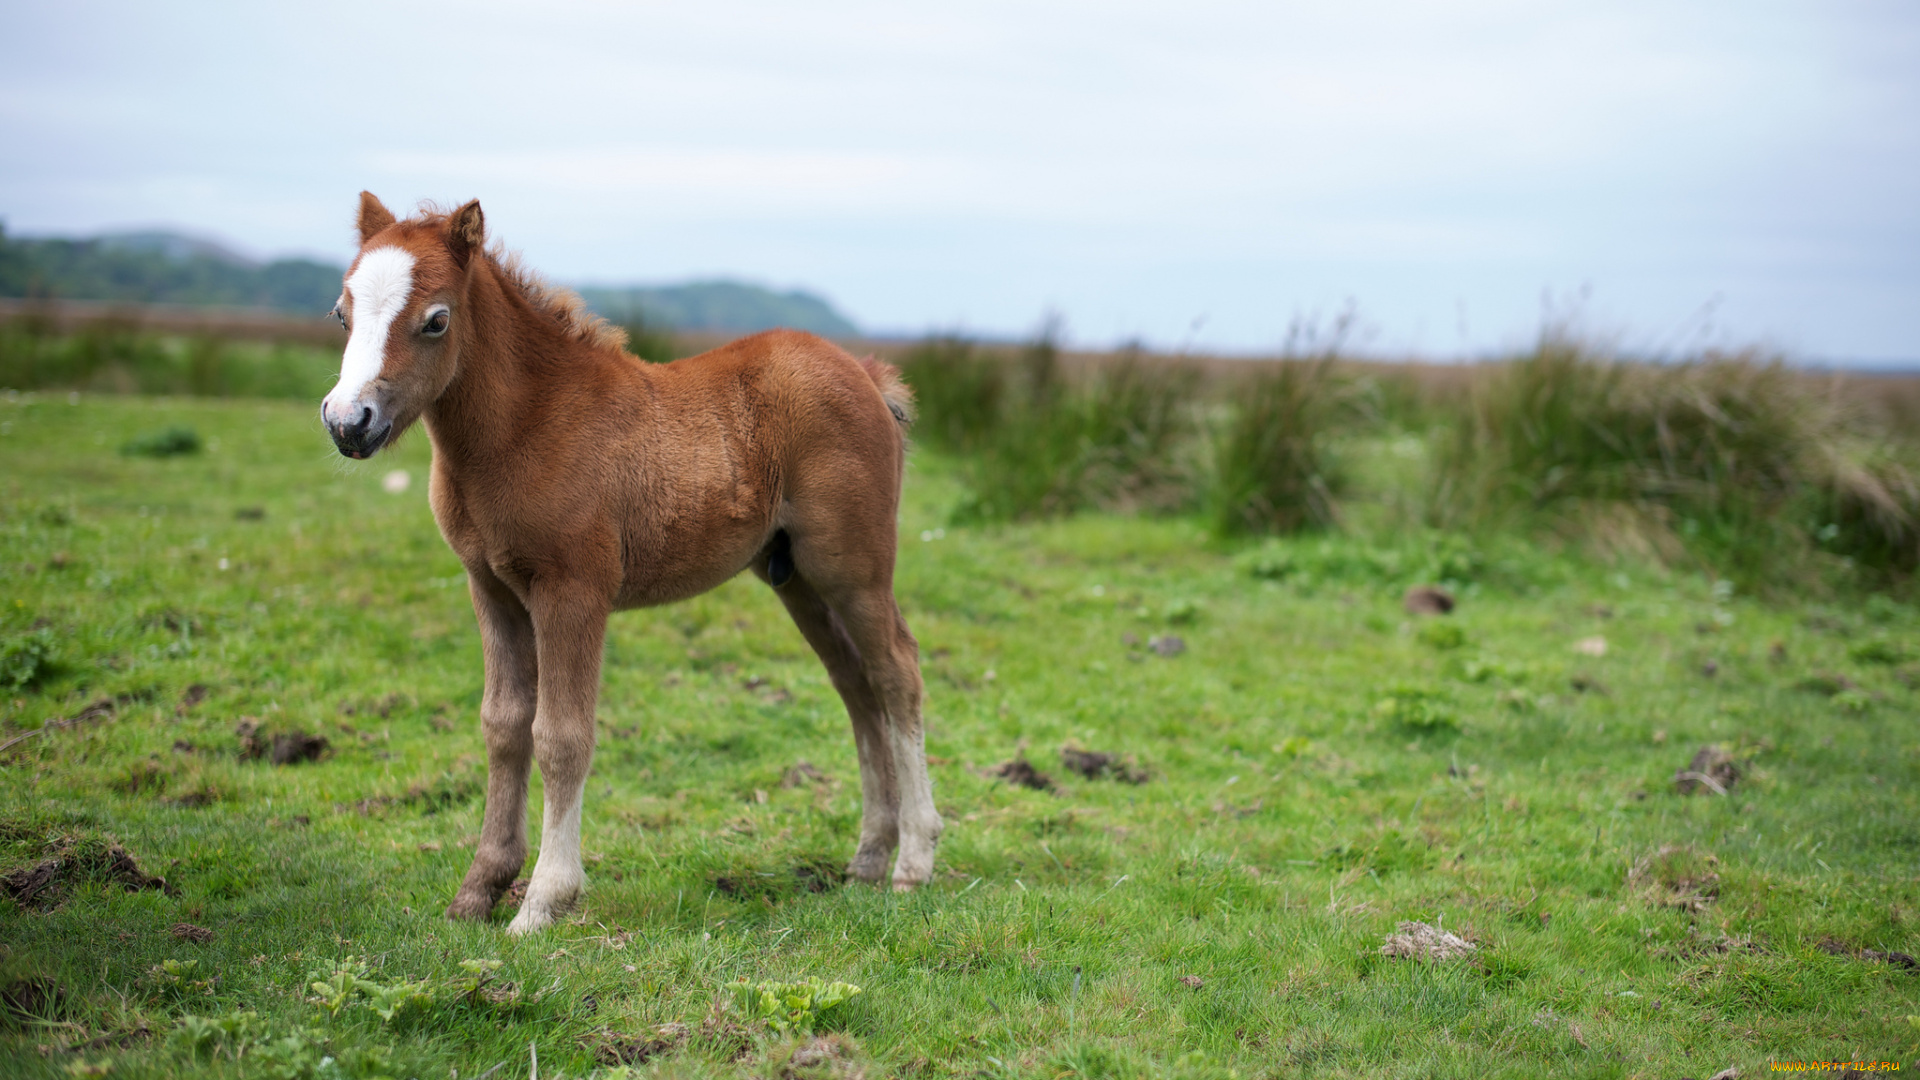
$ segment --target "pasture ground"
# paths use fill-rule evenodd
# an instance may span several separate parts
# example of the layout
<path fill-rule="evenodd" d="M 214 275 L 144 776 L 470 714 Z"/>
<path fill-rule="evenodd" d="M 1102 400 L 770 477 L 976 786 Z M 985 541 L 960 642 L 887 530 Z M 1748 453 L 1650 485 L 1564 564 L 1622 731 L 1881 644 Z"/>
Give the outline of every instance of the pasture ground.
<path fill-rule="evenodd" d="M 0 901 L 0 1071 L 10 1075 L 480 1077 L 524 1076 L 586 1076 L 625 1053 L 637 1074 L 738 1076 L 1705 1076 L 1782 1061 L 1917 1061 L 1920 974 L 1888 954 L 1920 952 L 1920 727 L 1916 727 L 1920 616 L 1902 605 L 1745 599 L 1683 571 L 1596 563 L 1518 542 L 1406 535 L 1225 550 L 1187 519 L 1078 518 L 1058 523 L 959 529 L 953 462 L 919 451 L 908 480 L 898 592 L 923 649 L 936 797 L 948 824 L 934 885 L 904 897 L 836 879 L 857 829 L 859 784 L 847 722 L 826 678 L 765 588 L 747 577 L 686 605 L 614 617 L 585 830 L 591 891 L 573 918 L 530 940 L 440 917 L 469 860 L 481 809 L 480 658 L 462 577 L 426 509 L 424 436 L 365 466 L 341 462 L 304 404 L 48 396 L 0 402 L 0 638 L 50 647 L 38 681 L 0 697 L 0 742 L 49 724 L 0 754 L 0 871 L 27 902 Z M 734 980 L 801 980 L 857 983 L 863 992 L 818 1019 L 832 1039 L 813 1047 L 715 1007 Z M 1383 957 L 1380 944 L 1405 919 L 1436 923 L 1478 945 L 1473 957 L 1437 963 Z M 1708 743 L 1731 753 L 1743 773 L 1727 796 L 1677 794 L 1672 775 Z M 1405 615 L 1400 593 L 1432 572 L 1453 578 L 1462 603 L 1445 618 Z M 127 440 L 173 424 L 196 428 L 206 449 L 166 459 L 121 454 Z M 1146 779 L 1082 778 L 1061 767 L 1063 746 L 1128 755 Z M 115 841 L 167 888 L 129 889 L 101 855 Z M 272 765 L 272 738 L 323 736 L 319 760 Z M 310 985 L 353 957 L 365 986 L 327 1001 Z M 1036 791 L 987 772 L 1021 754 L 1056 786 Z"/>

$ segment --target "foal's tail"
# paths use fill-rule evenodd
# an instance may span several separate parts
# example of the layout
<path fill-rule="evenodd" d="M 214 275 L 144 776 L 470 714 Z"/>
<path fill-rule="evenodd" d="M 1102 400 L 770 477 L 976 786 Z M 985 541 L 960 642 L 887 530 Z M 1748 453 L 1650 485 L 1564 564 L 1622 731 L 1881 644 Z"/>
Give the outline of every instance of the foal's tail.
<path fill-rule="evenodd" d="M 913 390 L 901 379 L 898 367 L 878 360 L 874 356 L 860 357 L 858 362 L 880 391 L 882 397 L 903 433 L 910 427 L 915 417 Z"/>

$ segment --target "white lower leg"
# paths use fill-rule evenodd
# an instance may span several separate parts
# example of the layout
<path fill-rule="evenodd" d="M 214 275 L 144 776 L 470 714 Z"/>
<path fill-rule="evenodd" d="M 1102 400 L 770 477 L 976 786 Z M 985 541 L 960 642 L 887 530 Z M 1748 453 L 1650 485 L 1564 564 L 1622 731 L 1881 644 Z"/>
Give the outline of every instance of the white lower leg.
<path fill-rule="evenodd" d="M 936 847 L 943 825 L 933 801 L 924 748 L 924 735 L 920 724 L 914 723 L 909 730 L 901 730 L 901 725 L 892 725 L 892 744 L 899 795 L 898 829 L 899 847 L 892 881 L 896 890 L 909 890 L 926 883 L 931 878 Z"/>
<path fill-rule="evenodd" d="M 862 787 L 862 819 L 858 848 L 847 872 L 860 880 L 877 881 L 883 878 L 897 842 L 898 832 L 891 744 L 881 732 L 869 727 L 856 729 L 856 739 L 860 760 Z"/>
<path fill-rule="evenodd" d="M 551 786 L 546 790 L 540 852 L 520 910 L 509 926 L 509 933 L 521 934 L 551 926 L 556 912 L 562 911 L 580 896 L 585 884 L 581 855 L 581 820 L 585 783 L 570 784 L 571 790 L 564 793 Z"/>

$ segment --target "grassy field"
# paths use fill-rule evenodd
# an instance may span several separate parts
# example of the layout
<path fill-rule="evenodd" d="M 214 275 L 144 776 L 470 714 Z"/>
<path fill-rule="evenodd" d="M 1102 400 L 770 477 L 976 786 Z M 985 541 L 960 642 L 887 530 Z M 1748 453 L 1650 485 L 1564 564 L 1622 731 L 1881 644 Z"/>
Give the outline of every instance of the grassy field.
<path fill-rule="evenodd" d="M 481 810 L 480 653 L 461 574 L 425 506 L 426 439 L 358 467 L 334 455 L 309 404 L 53 395 L 0 400 L 0 743 L 0 833 L 0 963 L 0 1072 L 8 1075 L 526 1077 L 536 1048 L 540 1075 L 901 1076 L 1694 1076 L 1767 1072 L 1770 1061 L 1917 1061 L 1920 975 L 1886 954 L 1920 952 L 1919 614 L 1902 604 L 1753 600 L 1699 576 L 1540 548 L 1401 530 L 1366 538 L 1217 543 L 1199 517 L 1108 518 L 960 527 L 961 465 L 925 450 L 913 458 L 902 525 L 901 601 L 923 645 L 937 801 L 948 823 L 934 885 L 909 896 L 837 881 L 859 821 L 855 752 L 838 699 L 772 596 L 746 578 L 688 604 L 614 617 L 585 830 L 590 893 L 572 919 L 528 941 L 440 918 L 470 857 Z M 862 988 L 815 1019 L 818 1041 L 757 1021 L 731 985 L 812 977 Z M 1477 946 L 1468 957 L 1432 962 L 1383 956 L 1383 940 L 1409 919 L 1439 925 Z M 1742 773 L 1727 796 L 1677 794 L 1673 775 L 1710 743 L 1732 754 Z M 1130 777 L 1081 778 L 1062 767 L 1063 746 L 1131 756 Z M 177 425 L 194 429 L 204 449 L 167 458 L 122 453 L 129 441 Z M 1450 617 L 1406 615 L 1403 590 L 1442 577 L 1461 599 Z M 990 771 L 1022 755 L 1053 784 L 1037 791 Z"/>

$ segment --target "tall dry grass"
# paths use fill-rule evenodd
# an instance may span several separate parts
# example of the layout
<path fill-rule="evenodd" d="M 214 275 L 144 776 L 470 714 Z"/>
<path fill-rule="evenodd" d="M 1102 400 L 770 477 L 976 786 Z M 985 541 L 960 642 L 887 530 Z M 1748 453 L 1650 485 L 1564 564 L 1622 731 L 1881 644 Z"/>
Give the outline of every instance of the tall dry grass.
<path fill-rule="evenodd" d="M 1753 354 L 1713 354 L 1676 364 L 1635 363 L 1603 355 L 1572 340 L 1548 339 L 1523 358 L 1483 367 L 1439 443 L 1429 518 L 1436 527 L 1479 529 L 1548 527 L 1603 548 L 1637 549 L 1704 562 L 1734 577 L 1761 583 L 1816 571 L 1820 555 L 1868 574 L 1905 573 L 1920 561 L 1915 528 L 1920 496 L 1908 463 L 1912 452 L 1899 431 L 1874 423 L 1836 380 L 1790 369 L 1777 359 Z"/>

